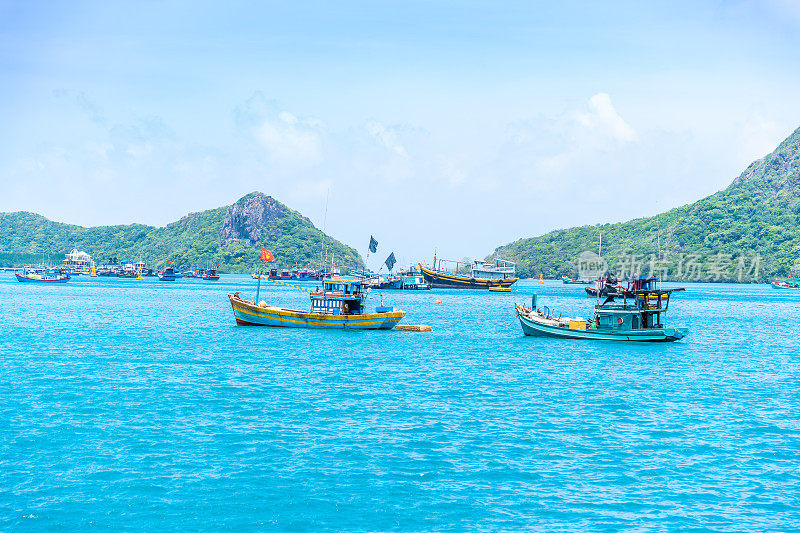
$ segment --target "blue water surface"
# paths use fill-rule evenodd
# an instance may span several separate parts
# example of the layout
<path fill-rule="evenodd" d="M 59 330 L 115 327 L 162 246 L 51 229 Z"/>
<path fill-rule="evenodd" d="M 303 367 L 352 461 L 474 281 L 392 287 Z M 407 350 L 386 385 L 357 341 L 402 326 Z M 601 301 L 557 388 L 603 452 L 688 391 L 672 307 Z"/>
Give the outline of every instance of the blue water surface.
<path fill-rule="evenodd" d="M 220 282 L 77 278 L 62 286 L 19 284 L 11 274 L 0 274 L 0 531 L 101 530 L 209 531 L 214 530 L 372 531 L 389 530 L 648 530 L 785 531 L 800 528 L 800 290 L 776 291 L 765 285 L 691 284 L 673 300 L 668 323 L 692 328 L 685 341 L 665 344 L 604 343 L 524 337 L 512 309 L 537 291 L 540 303 L 570 315 L 590 316 L 591 304 L 580 286 L 522 281 L 508 294 L 477 291 L 383 292 L 384 303 L 407 310 L 406 323 L 432 324 L 433 332 L 353 332 L 236 327 L 225 293 L 237 290 L 252 294 L 256 283 L 247 276 L 224 276 Z M 285 307 L 308 308 L 307 293 L 265 283 L 260 298 Z"/>

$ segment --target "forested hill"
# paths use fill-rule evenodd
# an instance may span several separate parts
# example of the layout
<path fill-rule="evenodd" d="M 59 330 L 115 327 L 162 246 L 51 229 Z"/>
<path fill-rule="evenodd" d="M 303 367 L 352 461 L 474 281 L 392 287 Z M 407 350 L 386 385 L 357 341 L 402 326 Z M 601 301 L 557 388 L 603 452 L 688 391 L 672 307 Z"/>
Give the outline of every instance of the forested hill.
<path fill-rule="evenodd" d="M 523 239 L 497 248 L 492 256 L 518 262 L 518 273 L 524 276 L 538 276 L 541 271 L 547 277 L 576 274 L 580 264 L 586 265 L 597 251 L 602 232 L 602 265 L 622 276 L 654 270 L 666 279 L 689 281 L 762 281 L 772 278 L 798 275 L 800 268 L 800 128 L 779 145 L 774 152 L 754 162 L 724 190 L 691 204 L 674 209 L 655 217 L 638 219 L 622 223 L 587 226 L 558 230 L 536 237 Z"/>
<path fill-rule="evenodd" d="M 324 240 L 327 244 L 329 257 L 335 254 L 336 264 L 351 267 L 361 266 L 363 262 L 357 251 L 323 234 L 310 220 L 269 196 L 256 192 L 242 198 L 232 205 L 190 214 L 164 227 L 155 227 L 137 224 L 114 226 L 84 227 L 51 221 L 42 216 L 28 212 L 0 213 L 0 265 L 9 265 L 37 258 L 40 262 L 43 253 L 49 254 L 55 262 L 61 262 L 63 254 L 75 248 L 91 253 L 96 263 L 112 257 L 134 261 L 143 260 L 150 267 L 162 267 L 168 260 L 180 267 L 201 266 L 221 264 L 220 269 L 229 272 L 250 272 L 256 266 L 262 245 L 274 253 L 277 265 L 319 265 Z"/>

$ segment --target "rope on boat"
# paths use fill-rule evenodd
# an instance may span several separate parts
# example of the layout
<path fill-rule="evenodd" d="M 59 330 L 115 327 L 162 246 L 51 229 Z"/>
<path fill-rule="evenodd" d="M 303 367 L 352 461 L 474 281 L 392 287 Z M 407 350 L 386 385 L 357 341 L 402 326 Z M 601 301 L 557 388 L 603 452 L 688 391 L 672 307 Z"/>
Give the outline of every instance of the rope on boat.
<path fill-rule="evenodd" d="M 277 280 L 267 279 L 267 281 L 278 283 L 285 286 L 290 287 L 304 291 L 309 293 L 313 292 L 311 290 L 304 287 L 298 286 L 293 284 L 289 284 L 284 282 L 280 280 Z"/>

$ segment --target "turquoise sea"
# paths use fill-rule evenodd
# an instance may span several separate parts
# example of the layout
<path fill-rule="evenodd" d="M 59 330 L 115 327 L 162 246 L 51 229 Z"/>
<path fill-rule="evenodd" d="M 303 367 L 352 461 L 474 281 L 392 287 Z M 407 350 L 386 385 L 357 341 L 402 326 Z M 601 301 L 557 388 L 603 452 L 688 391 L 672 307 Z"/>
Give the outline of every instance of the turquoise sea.
<path fill-rule="evenodd" d="M 691 284 L 673 299 L 669 322 L 692 328 L 684 342 L 657 345 L 563 341 L 523 337 L 512 307 L 537 291 L 540 302 L 572 315 L 589 315 L 592 302 L 580 286 L 522 281 L 508 294 L 460 291 L 384 292 L 384 303 L 408 310 L 405 322 L 431 324 L 434 332 L 343 332 L 236 327 L 225 294 L 234 290 L 252 293 L 256 283 L 247 276 L 224 276 L 220 282 L 75 278 L 63 287 L 22 284 L 0 272 L 0 531 L 217 531 L 630 530 L 789 531 L 800 526 L 800 291 L 776 291 L 765 285 Z M 262 300 L 306 309 L 307 294 L 270 283 L 262 289 Z"/>

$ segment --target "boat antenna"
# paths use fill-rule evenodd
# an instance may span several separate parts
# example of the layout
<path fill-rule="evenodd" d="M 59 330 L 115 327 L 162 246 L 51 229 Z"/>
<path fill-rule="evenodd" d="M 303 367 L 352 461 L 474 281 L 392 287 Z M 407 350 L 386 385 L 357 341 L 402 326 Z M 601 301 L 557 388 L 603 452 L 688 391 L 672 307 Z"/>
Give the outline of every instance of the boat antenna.
<path fill-rule="evenodd" d="M 329 199 L 330 191 L 330 186 L 329 186 L 326 194 L 326 198 L 324 214 L 323 225 L 323 235 L 322 246 L 324 253 L 323 269 L 327 267 L 327 251 L 326 232 L 327 216 Z"/>
<path fill-rule="evenodd" d="M 658 255 L 659 261 L 661 258 L 661 254 L 660 233 L 660 215 L 658 212 L 656 216 L 657 220 L 657 237 Z"/>
<path fill-rule="evenodd" d="M 598 227 L 599 235 L 599 240 L 598 257 L 601 257 L 602 253 L 602 232 Z"/>

